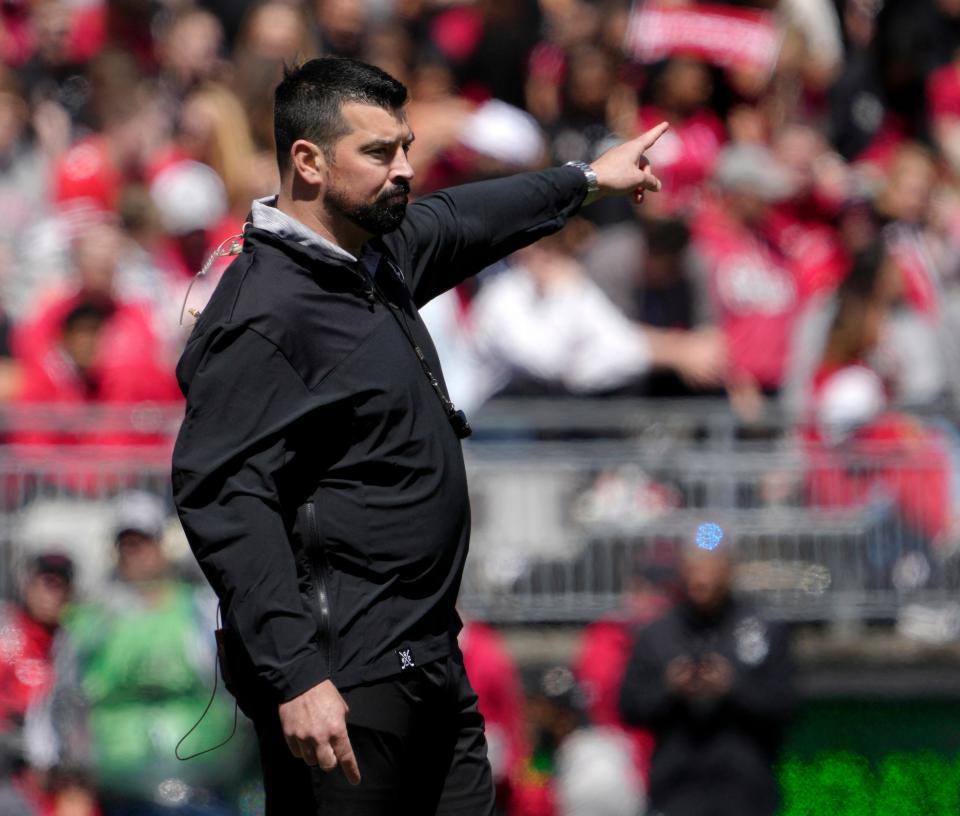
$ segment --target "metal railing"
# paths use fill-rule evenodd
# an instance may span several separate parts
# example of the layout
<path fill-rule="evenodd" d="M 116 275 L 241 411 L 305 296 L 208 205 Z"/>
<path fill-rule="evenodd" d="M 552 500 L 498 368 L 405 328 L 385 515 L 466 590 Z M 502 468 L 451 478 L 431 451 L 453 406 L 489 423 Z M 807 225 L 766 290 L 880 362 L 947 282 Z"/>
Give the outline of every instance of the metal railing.
<path fill-rule="evenodd" d="M 727 529 L 734 544 L 739 588 L 754 595 L 772 616 L 790 620 L 893 619 L 904 604 L 944 602 L 957 587 L 956 536 L 950 522 L 955 511 L 950 486 L 953 476 L 943 441 L 935 436 L 910 451 L 896 445 L 875 445 L 854 450 L 811 445 L 785 436 L 762 443 L 740 442 L 725 451 L 685 439 L 661 438 L 653 445 L 640 440 L 470 445 L 468 459 L 474 518 L 473 545 L 461 597 L 463 609 L 476 617 L 501 622 L 585 621 L 616 610 L 644 565 L 670 563 L 700 522 L 713 521 Z"/>
<path fill-rule="evenodd" d="M 479 433 L 465 446 L 474 519 L 473 541 L 460 604 L 473 617 L 499 622 L 581 622 L 618 609 L 643 565 L 668 562 L 700 521 L 723 524 L 736 544 L 739 586 L 760 601 L 771 615 L 793 620 L 826 620 L 894 617 L 905 603 L 944 601 L 957 584 L 953 533 L 943 515 L 953 513 L 949 462 L 938 442 L 928 451 L 905 452 L 896 446 L 855 449 L 812 447 L 791 435 L 778 417 L 745 427 L 721 404 L 570 400 L 558 402 L 510 400 L 493 403 L 473 421 Z M 15 560 L 36 547 L 58 545 L 77 556 L 92 585 L 111 567 L 107 502 L 123 489 L 143 488 L 169 499 L 169 454 L 182 407 L 139 406 L 133 413 L 116 407 L 89 414 L 20 408 L 0 415 L 0 511 L 0 593 L 10 593 Z M 124 444 L 83 444 L 104 434 L 120 434 Z M 42 442 L 69 433 L 72 444 Z M 31 434 L 40 434 L 40 442 L 22 443 Z"/>

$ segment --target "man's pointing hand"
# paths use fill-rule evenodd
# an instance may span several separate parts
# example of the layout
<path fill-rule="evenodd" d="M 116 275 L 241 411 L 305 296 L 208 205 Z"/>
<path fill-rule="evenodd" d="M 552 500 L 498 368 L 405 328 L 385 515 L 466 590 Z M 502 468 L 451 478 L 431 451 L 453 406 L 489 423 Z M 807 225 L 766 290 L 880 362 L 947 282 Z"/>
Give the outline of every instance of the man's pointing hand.
<path fill-rule="evenodd" d="M 599 184 L 599 197 L 632 192 L 634 201 L 638 203 L 643 200 L 644 191 L 658 192 L 661 188 L 661 182 L 652 172 L 649 163 L 644 154 L 663 134 L 669 127 L 668 123 L 663 122 L 636 138 L 620 144 L 608 150 L 591 163 Z"/>
<path fill-rule="evenodd" d="M 361 780 L 359 769 L 347 734 L 346 717 L 349 709 L 339 692 L 330 680 L 325 680 L 297 697 L 279 705 L 279 716 L 282 729 L 291 753 L 311 766 L 319 765 L 324 771 L 330 771 L 339 765 L 350 783 L 356 786 Z"/>

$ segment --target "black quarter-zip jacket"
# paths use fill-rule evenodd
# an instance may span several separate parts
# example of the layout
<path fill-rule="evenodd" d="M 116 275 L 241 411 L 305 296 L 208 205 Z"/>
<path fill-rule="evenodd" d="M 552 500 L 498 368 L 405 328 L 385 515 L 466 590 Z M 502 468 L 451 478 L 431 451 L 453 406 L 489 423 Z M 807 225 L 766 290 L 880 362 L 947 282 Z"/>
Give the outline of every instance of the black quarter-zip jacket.
<path fill-rule="evenodd" d="M 330 677 L 340 688 L 384 678 L 449 654 L 460 626 L 455 606 L 469 541 L 469 506 L 461 445 L 401 325 L 402 320 L 442 383 L 439 360 L 417 310 L 429 300 L 511 252 L 561 228 L 583 201 L 587 185 L 580 169 L 564 167 L 443 190 L 411 204 L 398 230 L 368 243 L 363 260 L 377 268 L 375 294 L 361 269 L 335 264 L 312 249 L 261 230 L 247 228 L 242 254 L 229 266 L 193 330 L 176 370 L 187 408 L 173 454 L 173 498 L 193 552 L 220 599 L 226 626 L 242 645 L 244 661 L 260 689 L 283 702 Z"/>

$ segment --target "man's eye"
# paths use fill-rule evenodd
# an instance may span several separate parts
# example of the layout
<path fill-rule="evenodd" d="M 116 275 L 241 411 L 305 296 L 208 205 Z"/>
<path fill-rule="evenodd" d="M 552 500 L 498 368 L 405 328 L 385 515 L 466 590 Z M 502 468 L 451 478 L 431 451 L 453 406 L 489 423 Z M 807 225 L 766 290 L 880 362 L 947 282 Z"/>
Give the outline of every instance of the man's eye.
<path fill-rule="evenodd" d="M 406 143 L 401 146 L 405 155 L 408 154 L 411 148 L 411 143 Z"/>

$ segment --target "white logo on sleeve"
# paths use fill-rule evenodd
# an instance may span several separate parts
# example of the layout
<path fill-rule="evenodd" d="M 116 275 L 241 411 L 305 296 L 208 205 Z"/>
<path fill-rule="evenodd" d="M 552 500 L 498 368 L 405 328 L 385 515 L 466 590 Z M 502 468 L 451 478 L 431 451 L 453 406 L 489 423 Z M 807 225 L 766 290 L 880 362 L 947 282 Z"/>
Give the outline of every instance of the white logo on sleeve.
<path fill-rule="evenodd" d="M 404 670 L 415 667 L 415 663 L 412 657 L 411 649 L 406 649 L 404 650 L 398 650 L 397 653 L 400 659 L 401 664 L 400 669 Z"/>
<path fill-rule="evenodd" d="M 766 628 L 762 622 L 754 617 L 749 617 L 742 620 L 735 629 L 735 640 L 737 657 L 746 665 L 757 666 L 768 656 L 770 646 Z"/>

